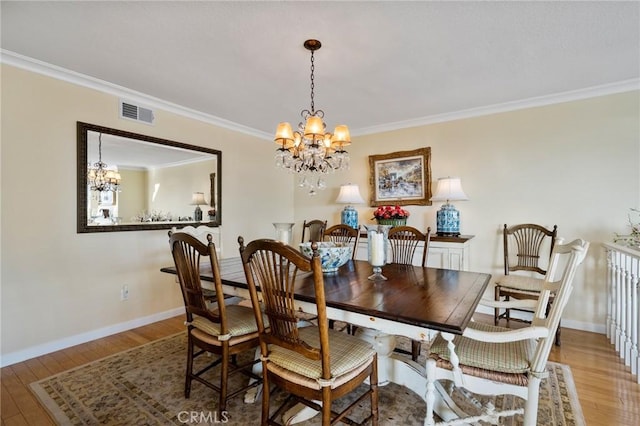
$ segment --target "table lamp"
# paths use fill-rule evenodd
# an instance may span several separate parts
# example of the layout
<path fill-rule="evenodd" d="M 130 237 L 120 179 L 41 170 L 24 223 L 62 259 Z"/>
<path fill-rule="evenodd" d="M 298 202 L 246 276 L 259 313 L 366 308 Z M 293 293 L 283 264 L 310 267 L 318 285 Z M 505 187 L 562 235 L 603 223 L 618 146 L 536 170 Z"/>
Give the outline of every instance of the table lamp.
<path fill-rule="evenodd" d="M 340 191 L 335 203 L 347 204 L 341 214 L 341 223 L 348 225 L 355 229 L 358 229 L 358 212 L 353 208 L 352 204 L 360 204 L 365 202 L 360 194 L 358 185 L 352 184 L 345 184 L 340 187 Z"/>
<path fill-rule="evenodd" d="M 457 201 L 468 200 L 468 198 L 462 189 L 460 179 L 456 177 L 447 177 L 445 178 L 439 178 L 435 195 L 431 197 L 431 201 L 446 201 L 437 213 L 437 235 L 442 236 L 460 236 L 460 213 L 453 205 L 448 202 L 453 201 Z"/>
<path fill-rule="evenodd" d="M 202 205 L 206 205 L 207 203 L 204 197 L 204 193 L 200 192 L 194 192 L 192 195 L 192 200 L 190 204 L 196 206 L 194 213 L 194 220 L 197 221 L 202 221 L 202 211 L 199 206 Z"/>

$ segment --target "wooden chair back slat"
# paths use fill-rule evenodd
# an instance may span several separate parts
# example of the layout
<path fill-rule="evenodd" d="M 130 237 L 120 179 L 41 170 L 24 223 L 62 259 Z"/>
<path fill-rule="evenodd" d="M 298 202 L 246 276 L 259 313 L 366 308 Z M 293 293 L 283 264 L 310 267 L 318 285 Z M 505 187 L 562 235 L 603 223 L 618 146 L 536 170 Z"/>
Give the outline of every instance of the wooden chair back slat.
<path fill-rule="evenodd" d="M 547 270 L 543 268 L 540 261 L 542 256 L 548 260 L 553 250 L 557 235 L 557 224 L 551 230 L 536 224 L 520 224 L 509 227 L 505 224 L 503 230 L 503 244 L 505 276 L 514 271 L 530 271 L 545 275 Z M 548 255 L 541 252 L 548 242 Z M 511 254 L 514 253 L 515 257 Z"/>
<path fill-rule="evenodd" d="M 353 245 L 352 259 L 355 259 L 358 244 L 359 240 L 360 234 L 359 230 L 345 224 L 336 224 L 325 230 L 323 235 L 324 241 L 330 241 L 336 243 L 341 243 L 346 245 L 351 244 Z"/>
<path fill-rule="evenodd" d="M 312 220 L 308 222 L 305 220 L 303 223 L 301 243 L 309 242 L 313 242 L 322 241 L 324 232 L 327 225 L 327 221 L 317 220 Z M 304 238 L 308 237 L 308 239 Z"/>
<path fill-rule="evenodd" d="M 278 241 L 265 239 L 255 240 L 244 246 L 244 239 L 239 238 L 241 256 L 257 321 L 263 355 L 267 357 L 269 344 L 275 344 L 297 352 L 311 359 L 318 360 L 324 355 L 327 359 L 328 368 L 328 352 L 323 351 L 322 333 L 326 335 L 324 345 L 328 345 L 328 324 L 324 302 L 324 286 L 319 255 L 316 248 L 311 259 L 308 259 L 295 249 Z M 294 294 L 296 281 L 299 275 L 313 272 L 315 287 L 316 302 L 318 307 L 318 325 L 321 336 L 321 347 L 314 347 L 301 339 L 298 329 L 299 319 L 295 305 Z M 259 297 L 264 307 L 263 313 L 269 318 L 269 327 L 265 328 L 259 308 Z"/>
<path fill-rule="evenodd" d="M 220 277 L 219 268 L 215 247 L 210 235 L 208 244 L 204 244 L 195 237 L 186 233 L 178 232 L 170 233 L 170 245 L 184 302 L 188 322 L 193 321 L 193 314 L 204 317 L 213 322 L 221 324 L 221 334 L 226 334 L 227 330 L 224 299 Z M 208 308 L 205 299 L 200 277 L 201 259 L 208 258 L 213 273 L 217 302 L 217 311 L 213 311 Z"/>
<path fill-rule="evenodd" d="M 427 232 L 423 233 L 419 230 L 413 227 L 407 226 L 398 226 L 390 229 L 388 235 L 389 243 L 391 250 L 391 263 L 411 265 L 420 241 L 424 243 L 421 259 L 421 266 L 426 266 L 431 233 L 431 229 L 427 227 Z"/>

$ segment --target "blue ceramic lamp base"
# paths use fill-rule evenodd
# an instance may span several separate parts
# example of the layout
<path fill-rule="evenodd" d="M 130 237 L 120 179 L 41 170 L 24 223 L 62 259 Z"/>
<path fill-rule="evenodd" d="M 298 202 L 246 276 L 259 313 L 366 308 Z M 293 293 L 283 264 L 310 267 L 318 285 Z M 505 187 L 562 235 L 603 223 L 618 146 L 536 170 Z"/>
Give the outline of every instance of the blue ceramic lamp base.
<path fill-rule="evenodd" d="M 346 206 L 343 210 L 341 214 L 341 220 L 342 224 L 345 224 L 355 229 L 358 229 L 358 212 L 351 206 Z"/>
<path fill-rule="evenodd" d="M 437 213 L 437 236 L 460 236 L 460 212 L 452 205 L 448 203 L 443 205 Z"/>

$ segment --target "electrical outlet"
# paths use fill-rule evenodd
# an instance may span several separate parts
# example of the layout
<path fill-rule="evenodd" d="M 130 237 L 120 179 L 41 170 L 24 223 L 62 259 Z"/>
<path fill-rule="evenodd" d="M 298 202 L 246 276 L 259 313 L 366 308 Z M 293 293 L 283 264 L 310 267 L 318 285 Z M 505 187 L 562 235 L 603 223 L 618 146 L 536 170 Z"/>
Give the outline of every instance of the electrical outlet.
<path fill-rule="evenodd" d="M 121 289 L 121 300 L 123 301 L 128 300 L 129 294 L 129 289 L 127 285 L 123 285 Z"/>

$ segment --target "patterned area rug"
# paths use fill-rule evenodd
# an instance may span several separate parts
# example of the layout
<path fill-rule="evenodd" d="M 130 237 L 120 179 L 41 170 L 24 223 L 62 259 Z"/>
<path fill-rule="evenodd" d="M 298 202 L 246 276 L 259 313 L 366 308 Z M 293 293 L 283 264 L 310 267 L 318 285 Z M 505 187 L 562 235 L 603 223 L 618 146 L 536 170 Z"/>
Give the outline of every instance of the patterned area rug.
<path fill-rule="evenodd" d="M 208 424 L 251 425 L 260 423 L 260 402 L 245 404 L 241 395 L 228 402 L 229 418 L 219 418 L 213 413 L 218 400 L 210 389 L 196 382 L 192 386 L 191 399 L 185 399 L 183 393 L 186 352 L 186 334 L 179 334 L 72 369 L 31 384 L 31 388 L 59 425 L 135 425 Z M 585 425 L 569 366 L 549 362 L 550 377 L 542 381 L 538 419 L 538 425 Z M 422 425 L 425 414 L 425 404 L 420 397 L 405 388 L 392 383 L 379 388 L 379 412 L 381 425 Z M 469 413 L 477 412 L 477 404 L 487 402 L 487 397 L 477 397 L 454 390 L 453 399 Z M 522 407 L 524 401 L 518 398 L 507 396 L 490 398 L 497 409 Z M 504 419 L 504 425 L 522 425 L 521 415 L 514 418 Z M 358 421 L 369 408 L 365 401 L 360 413 L 353 413 Z M 320 424 L 318 417 L 300 424 L 315 425 Z M 230 390 L 234 385 L 234 380 L 243 381 L 247 378 L 239 374 L 230 384 Z M 280 402 L 285 396 L 281 391 L 273 397 Z M 348 396 L 341 401 L 340 405 L 348 404 Z"/>

